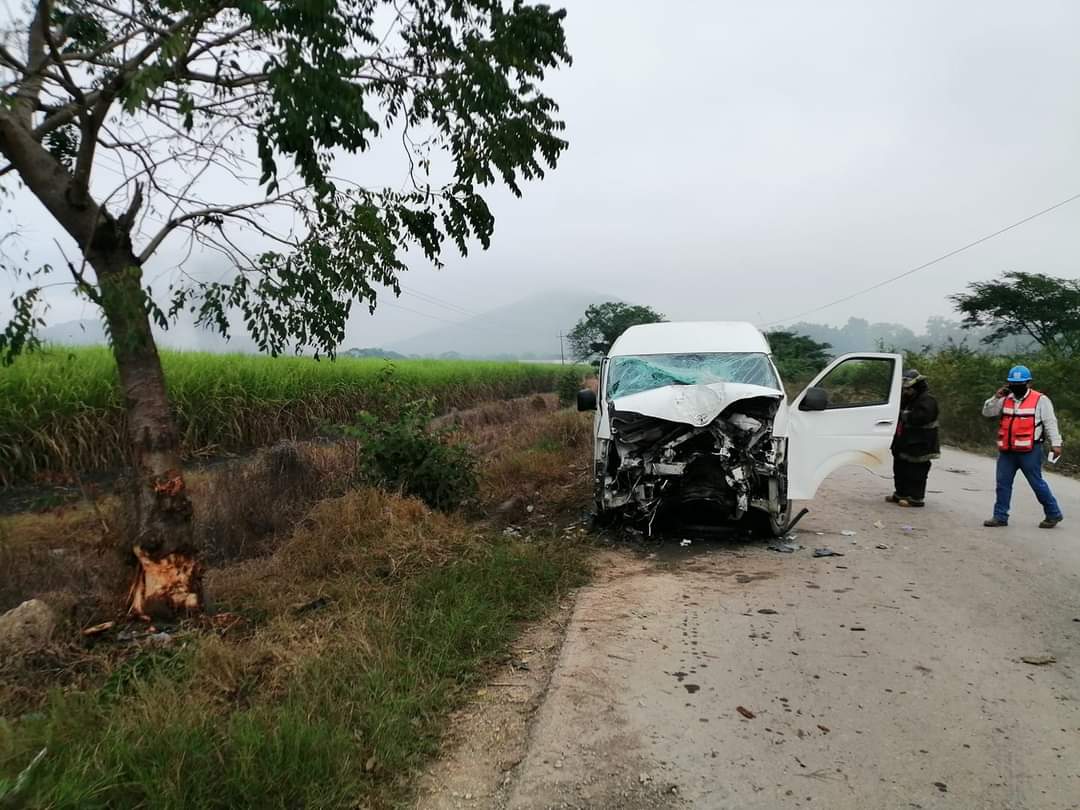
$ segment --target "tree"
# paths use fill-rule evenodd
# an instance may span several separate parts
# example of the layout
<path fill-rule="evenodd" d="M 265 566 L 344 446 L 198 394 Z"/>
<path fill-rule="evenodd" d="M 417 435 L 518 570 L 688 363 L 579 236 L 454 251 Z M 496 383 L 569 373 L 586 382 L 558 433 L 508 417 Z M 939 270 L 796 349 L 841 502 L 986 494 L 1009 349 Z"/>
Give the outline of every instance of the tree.
<path fill-rule="evenodd" d="M 447 241 L 464 255 L 473 243 L 487 248 L 495 222 L 480 190 L 499 181 L 519 195 L 521 181 L 542 177 L 566 147 L 555 103 L 538 88 L 547 71 L 569 63 L 560 10 L 500 0 L 164 0 L 127 4 L 101 0 L 33 0 L 14 21 L 16 38 L 1 42 L 0 176 L 18 179 L 72 238 L 81 255 L 67 263 L 75 293 L 101 308 L 126 401 L 136 492 L 135 556 L 141 562 L 131 598 L 135 614 L 166 614 L 199 607 L 199 568 L 192 542 L 192 509 L 181 470 L 177 432 L 150 323 L 166 328 L 182 314 L 227 336 L 234 311 L 261 348 L 273 354 L 289 349 L 334 354 L 354 301 L 375 308 L 378 285 L 398 293 L 407 249 L 414 248 L 438 266 Z M 182 273 L 163 296 L 154 297 L 143 270 L 166 241 L 180 238 L 225 257 L 230 272 L 212 282 Z M 366 186 L 334 172 L 342 156 L 366 152 L 382 134 L 400 142 L 408 168 L 406 183 Z M 0 336 L 0 352 L 8 361 L 31 340 L 43 285 L 25 272 L 32 285 L 14 298 L 16 317 Z"/>
<path fill-rule="evenodd" d="M 962 322 L 965 329 L 988 328 L 988 332 L 982 339 L 984 343 L 993 344 L 1011 336 L 1028 335 L 1052 356 L 1072 356 L 1080 352 L 1080 280 L 1051 277 L 1045 274 L 1011 271 L 1003 274 L 1002 279 L 968 284 L 968 293 L 959 293 L 950 297 L 964 317 Z"/>
<path fill-rule="evenodd" d="M 790 381 L 796 381 L 808 379 L 828 363 L 830 356 L 830 344 L 816 341 L 811 338 L 792 331 L 775 331 L 765 334 L 773 355 L 773 359 L 783 378 Z"/>
<path fill-rule="evenodd" d="M 662 322 L 666 317 L 647 306 L 633 305 L 617 302 L 608 302 L 600 304 L 588 306 L 584 315 L 567 335 L 574 358 L 581 362 L 606 355 L 614 341 L 628 328 L 633 325 Z"/>

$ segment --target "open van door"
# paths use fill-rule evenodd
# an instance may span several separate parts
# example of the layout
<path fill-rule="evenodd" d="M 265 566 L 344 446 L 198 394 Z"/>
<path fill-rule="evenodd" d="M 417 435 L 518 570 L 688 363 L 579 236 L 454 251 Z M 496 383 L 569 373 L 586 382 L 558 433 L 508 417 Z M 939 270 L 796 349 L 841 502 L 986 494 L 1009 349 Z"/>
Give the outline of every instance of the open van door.
<path fill-rule="evenodd" d="M 886 463 L 899 416 L 902 369 L 901 355 L 886 353 L 857 353 L 844 355 L 831 362 L 790 405 L 787 460 L 788 470 L 788 496 L 794 500 L 807 500 L 813 498 L 821 482 L 834 470 L 844 465 L 860 465 L 873 469 Z"/>

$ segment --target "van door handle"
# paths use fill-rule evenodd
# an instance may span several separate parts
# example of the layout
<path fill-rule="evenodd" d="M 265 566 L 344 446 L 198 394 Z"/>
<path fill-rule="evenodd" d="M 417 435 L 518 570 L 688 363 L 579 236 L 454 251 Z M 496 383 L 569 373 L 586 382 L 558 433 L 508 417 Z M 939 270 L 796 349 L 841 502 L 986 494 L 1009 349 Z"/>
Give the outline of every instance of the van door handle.
<path fill-rule="evenodd" d="M 879 420 L 875 423 L 877 427 L 878 426 L 888 426 L 893 424 L 895 420 Z"/>

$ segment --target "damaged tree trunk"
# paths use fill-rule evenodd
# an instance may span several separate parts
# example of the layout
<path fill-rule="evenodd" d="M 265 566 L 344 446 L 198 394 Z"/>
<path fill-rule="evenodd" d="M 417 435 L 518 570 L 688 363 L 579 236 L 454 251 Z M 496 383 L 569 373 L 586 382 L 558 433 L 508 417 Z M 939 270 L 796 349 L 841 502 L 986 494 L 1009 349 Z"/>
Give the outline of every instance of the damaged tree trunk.
<path fill-rule="evenodd" d="M 178 432 L 170 406 L 163 371 L 149 319 L 146 295 L 141 286 L 142 270 L 133 252 L 129 233 L 121 223 L 106 215 L 99 222 L 86 255 L 98 278 L 101 306 L 106 320 L 124 397 L 133 473 L 135 521 L 132 551 L 139 565 L 130 592 L 130 613 L 141 618 L 169 618 L 199 610 L 202 604 L 201 571 L 194 544 L 192 507 L 181 470 Z"/>

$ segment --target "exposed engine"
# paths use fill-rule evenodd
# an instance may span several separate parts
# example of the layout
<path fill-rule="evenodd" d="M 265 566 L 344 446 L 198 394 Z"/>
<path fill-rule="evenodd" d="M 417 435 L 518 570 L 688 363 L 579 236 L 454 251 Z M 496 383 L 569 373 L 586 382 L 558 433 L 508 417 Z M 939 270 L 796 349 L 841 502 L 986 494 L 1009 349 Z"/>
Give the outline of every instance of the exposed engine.
<path fill-rule="evenodd" d="M 711 422 L 699 427 L 614 409 L 610 411 L 612 437 L 606 451 L 606 462 L 598 462 L 597 481 L 604 508 L 618 510 L 628 517 L 646 522 L 650 531 L 661 507 L 704 507 L 718 519 L 728 523 L 739 520 L 752 509 L 768 510 L 786 495 L 783 476 L 786 441 L 772 435 L 773 422 L 780 399 L 762 396 L 736 400 Z"/>

